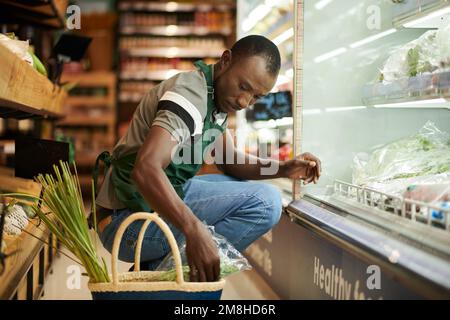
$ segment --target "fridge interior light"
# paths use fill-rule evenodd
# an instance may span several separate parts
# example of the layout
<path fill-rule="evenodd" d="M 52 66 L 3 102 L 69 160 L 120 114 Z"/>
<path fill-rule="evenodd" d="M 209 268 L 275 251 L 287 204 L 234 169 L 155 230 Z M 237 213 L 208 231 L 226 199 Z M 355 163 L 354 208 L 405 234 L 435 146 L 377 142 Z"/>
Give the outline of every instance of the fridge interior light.
<path fill-rule="evenodd" d="M 322 0 L 320 1 L 315 4 L 315 8 L 318 10 L 321 10 L 331 3 L 334 0 Z"/>
<path fill-rule="evenodd" d="M 356 42 L 350 45 L 351 48 L 356 48 L 372 42 L 394 33 L 398 31 L 392 27 L 391 29 L 366 38 Z"/>
<path fill-rule="evenodd" d="M 314 61 L 316 63 L 320 63 L 342 54 L 348 51 L 347 50 L 345 47 L 341 47 L 328 53 L 321 55 L 315 58 Z"/>
<path fill-rule="evenodd" d="M 422 100 L 406 102 L 397 103 L 377 104 L 373 106 L 376 108 L 419 108 L 423 107 L 440 108 L 450 108 L 450 102 L 443 98 L 437 98 L 439 99 L 434 99 Z"/>

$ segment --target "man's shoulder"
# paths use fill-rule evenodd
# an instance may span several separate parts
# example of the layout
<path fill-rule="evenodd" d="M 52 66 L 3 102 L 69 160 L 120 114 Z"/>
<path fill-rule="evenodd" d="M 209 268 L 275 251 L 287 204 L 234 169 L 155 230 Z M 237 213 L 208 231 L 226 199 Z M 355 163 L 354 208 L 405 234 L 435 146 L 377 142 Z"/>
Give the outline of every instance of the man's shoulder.
<path fill-rule="evenodd" d="M 167 85 L 174 87 L 188 87 L 194 89 L 206 89 L 206 82 L 203 74 L 198 70 L 193 70 L 191 71 L 187 71 L 181 72 L 175 75 L 166 81 Z"/>

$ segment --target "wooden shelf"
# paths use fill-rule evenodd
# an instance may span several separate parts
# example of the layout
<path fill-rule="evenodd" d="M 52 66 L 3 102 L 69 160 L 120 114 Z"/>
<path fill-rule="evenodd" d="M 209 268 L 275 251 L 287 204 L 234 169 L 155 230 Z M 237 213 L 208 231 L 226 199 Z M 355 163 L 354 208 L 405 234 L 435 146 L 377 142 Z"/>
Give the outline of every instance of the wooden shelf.
<path fill-rule="evenodd" d="M 81 116 L 69 116 L 65 119 L 56 123 L 59 126 L 107 126 L 114 125 L 114 118 L 112 115 L 98 116 L 90 116 L 85 115 Z"/>
<path fill-rule="evenodd" d="M 24 232 L 23 232 L 18 236 L 12 236 L 6 235 L 4 239 L 7 247 L 6 254 L 14 251 L 19 250 L 17 253 L 11 256 L 6 259 L 5 270 L 4 274 L 0 278 L 0 299 L 12 299 L 22 281 L 26 281 L 27 273 L 33 266 L 35 258 L 39 258 L 39 254 L 45 245 L 44 243 Z M 41 239 L 48 239 L 49 231 L 42 222 L 39 227 L 35 227 L 37 220 L 33 220 L 27 226 L 26 231 Z"/>
<path fill-rule="evenodd" d="M 65 20 L 64 18 L 65 12 L 68 2 L 67 0 L 33 0 L 29 1 L 21 0 L 17 1 L 9 0 L 0 0 L 0 19 L 2 23 L 21 23 L 55 29 L 61 29 L 65 27 Z"/>
<path fill-rule="evenodd" d="M 88 96 L 69 96 L 65 102 L 65 105 L 72 107 L 77 107 L 81 106 L 86 107 L 103 107 L 114 108 L 115 103 L 113 97 L 111 97 L 105 96 L 107 97 L 95 96 L 90 97 Z"/>
<path fill-rule="evenodd" d="M 107 71 L 90 71 L 92 72 L 74 73 L 63 73 L 61 77 L 61 82 L 63 83 L 68 82 L 72 82 L 77 84 L 77 86 L 89 87 L 102 86 L 115 86 L 116 79 L 116 75 L 114 73 Z"/>
<path fill-rule="evenodd" d="M 2 61 L 0 76 L 0 117 L 21 119 L 32 118 L 59 118 L 63 116 L 61 113 L 63 103 L 67 95 L 65 91 L 52 83 L 27 63 L 23 61 L 8 49 L 0 44 L 0 61 Z"/>

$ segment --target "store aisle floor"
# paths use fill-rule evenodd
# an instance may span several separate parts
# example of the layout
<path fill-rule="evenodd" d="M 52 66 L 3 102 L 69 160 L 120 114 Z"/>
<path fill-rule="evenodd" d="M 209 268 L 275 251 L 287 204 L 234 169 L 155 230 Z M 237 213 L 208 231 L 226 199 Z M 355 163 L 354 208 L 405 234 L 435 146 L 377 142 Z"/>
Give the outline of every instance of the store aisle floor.
<path fill-rule="evenodd" d="M 81 271 L 70 259 L 62 255 L 54 261 L 53 272 L 49 274 L 46 280 L 43 299 L 48 300 L 82 300 L 91 299 L 91 295 L 87 287 L 87 277 L 81 277 L 81 281 L 78 283 L 79 277 L 74 276 Z M 244 299 L 252 300 L 279 299 L 277 296 L 256 271 L 251 270 L 236 274 L 227 278 L 227 283 L 224 289 L 222 297 L 223 300 Z M 99 243 L 99 251 L 107 263 L 109 270 L 111 270 L 110 265 L 110 254 Z M 132 264 L 126 263 L 119 263 L 119 271 L 122 272 L 128 270 Z"/>

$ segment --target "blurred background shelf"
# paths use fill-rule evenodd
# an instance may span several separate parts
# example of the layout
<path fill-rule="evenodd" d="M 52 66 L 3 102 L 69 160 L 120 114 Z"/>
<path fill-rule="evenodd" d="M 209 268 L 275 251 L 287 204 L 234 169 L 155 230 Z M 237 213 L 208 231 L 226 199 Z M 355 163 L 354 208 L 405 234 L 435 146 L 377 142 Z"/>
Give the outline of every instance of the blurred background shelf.
<path fill-rule="evenodd" d="M 34 0 L 28 1 L 22 0 L 18 1 L 8 0 L 0 0 L 0 4 L 3 8 L 0 12 L 0 20 L 5 23 L 23 23 L 48 28 L 57 29 L 64 28 L 65 24 L 64 19 L 65 12 L 68 2 L 67 0 Z"/>
<path fill-rule="evenodd" d="M 163 57 L 172 58 L 193 58 L 204 57 L 219 58 L 222 54 L 225 49 L 223 48 L 216 49 L 214 48 L 206 50 L 202 49 L 188 48 L 181 48 L 174 47 L 170 48 L 140 48 L 124 50 L 122 53 L 126 56 L 137 57 L 152 57 L 165 58 Z"/>
<path fill-rule="evenodd" d="M 127 72 L 125 71 L 121 72 L 120 77 L 121 80 L 131 80 L 135 81 L 144 80 L 151 80 L 160 81 L 165 80 L 181 72 L 185 71 L 187 70 L 168 69 L 166 70 L 145 71 Z"/>
<path fill-rule="evenodd" d="M 222 35 L 229 36 L 233 31 L 229 28 L 223 28 L 215 30 L 207 27 L 184 26 L 170 25 L 165 26 L 125 26 L 121 27 L 120 31 L 122 35 L 142 35 L 165 36 L 205 36 Z"/>
<path fill-rule="evenodd" d="M 226 10 L 235 8 L 235 3 L 225 1 L 217 3 L 197 2 L 186 3 L 180 2 L 156 2 L 134 1 L 129 1 L 120 3 L 118 7 L 120 11 L 134 11 L 143 12 L 147 11 L 154 12 L 186 12 L 199 11 L 222 10 Z"/>

